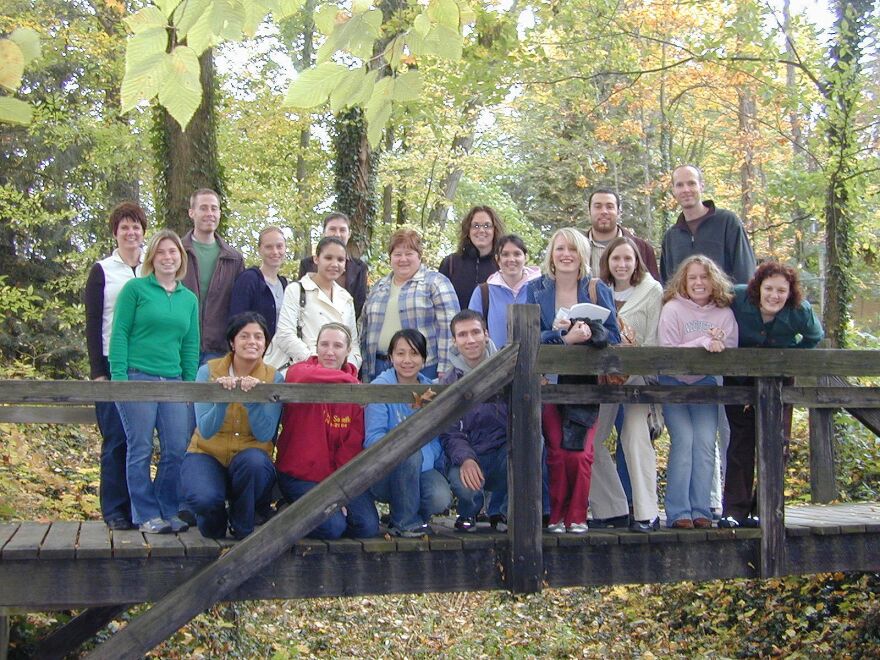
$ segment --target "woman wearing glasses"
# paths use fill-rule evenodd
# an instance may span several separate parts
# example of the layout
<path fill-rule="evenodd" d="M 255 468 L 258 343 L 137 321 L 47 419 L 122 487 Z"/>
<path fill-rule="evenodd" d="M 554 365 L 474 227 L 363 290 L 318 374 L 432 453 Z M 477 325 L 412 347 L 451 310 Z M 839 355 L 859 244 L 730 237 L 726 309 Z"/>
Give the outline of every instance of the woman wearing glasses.
<path fill-rule="evenodd" d="M 489 276 L 498 271 L 498 265 L 494 257 L 496 240 L 506 234 L 505 227 L 495 211 L 489 206 L 474 206 L 462 220 L 457 251 L 445 257 L 438 270 L 450 280 L 458 297 L 460 310 L 467 308 L 474 290 L 480 284 L 486 281 Z"/>

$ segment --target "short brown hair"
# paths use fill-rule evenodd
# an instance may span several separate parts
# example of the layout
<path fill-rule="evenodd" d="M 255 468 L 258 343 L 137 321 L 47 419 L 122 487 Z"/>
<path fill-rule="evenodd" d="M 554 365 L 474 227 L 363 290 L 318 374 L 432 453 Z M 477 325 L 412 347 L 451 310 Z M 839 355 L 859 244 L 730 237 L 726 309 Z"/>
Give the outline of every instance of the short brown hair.
<path fill-rule="evenodd" d="M 217 200 L 219 205 L 220 197 L 218 193 L 212 189 L 208 188 L 199 188 L 191 194 L 189 202 L 189 208 L 191 209 L 195 208 L 196 201 L 199 195 L 213 195 Z"/>
<path fill-rule="evenodd" d="M 753 276 L 748 283 L 746 293 L 748 300 L 756 307 L 760 308 L 760 289 L 764 280 L 773 276 L 781 276 L 787 280 L 790 288 L 788 297 L 785 303 L 785 307 L 799 307 L 802 301 L 802 292 L 800 286 L 798 272 L 793 268 L 774 260 L 764 262 L 758 266 Z"/>
<path fill-rule="evenodd" d="M 619 236 L 608 243 L 604 250 L 600 259 L 600 267 L 599 278 L 614 288 L 614 279 L 610 272 L 609 260 L 611 254 L 614 250 L 622 245 L 628 245 L 632 250 L 635 256 L 636 266 L 634 271 L 630 279 L 630 286 L 636 286 L 643 280 L 646 270 L 640 253 L 634 242 L 626 236 Z"/>
<path fill-rule="evenodd" d="M 147 218 L 144 210 L 137 204 L 131 201 L 123 201 L 115 206 L 111 211 L 109 217 L 109 226 L 111 230 L 111 234 L 115 237 L 119 225 L 124 219 L 128 218 L 139 223 L 145 232 L 147 228 Z"/>
<path fill-rule="evenodd" d="M 349 216 L 344 213 L 335 211 L 329 213 L 324 217 L 323 222 L 323 228 L 325 231 L 329 222 L 333 220 L 339 219 L 344 221 L 350 228 L 351 222 Z"/>
<path fill-rule="evenodd" d="M 417 252 L 420 258 L 423 252 L 420 235 L 415 230 L 409 229 L 401 229 L 394 232 L 390 237 L 388 251 L 389 256 L 399 245 L 411 249 Z"/>

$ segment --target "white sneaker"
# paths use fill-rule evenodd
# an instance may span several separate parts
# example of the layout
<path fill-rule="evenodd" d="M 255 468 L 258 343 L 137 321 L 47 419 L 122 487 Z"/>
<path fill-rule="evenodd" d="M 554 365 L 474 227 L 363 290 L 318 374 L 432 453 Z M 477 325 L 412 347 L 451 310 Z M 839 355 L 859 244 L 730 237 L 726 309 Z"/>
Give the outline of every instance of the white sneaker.
<path fill-rule="evenodd" d="M 563 521 L 560 521 L 556 523 L 552 523 L 547 526 L 547 531 L 551 533 L 558 534 L 564 534 L 566 531 L 565 525 Z"/>
<path fill-rule="evenodd" d="M 575 534 L 583 534 L 589 532 L 588 523 L 574 523 L 568 527 L 568 532 Z"/>

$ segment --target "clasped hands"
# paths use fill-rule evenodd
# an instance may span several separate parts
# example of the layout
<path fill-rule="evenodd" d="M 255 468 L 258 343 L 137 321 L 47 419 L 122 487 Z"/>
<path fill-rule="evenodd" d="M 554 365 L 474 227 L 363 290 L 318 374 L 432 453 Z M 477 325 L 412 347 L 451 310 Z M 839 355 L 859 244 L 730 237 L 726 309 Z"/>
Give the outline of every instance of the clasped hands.
<path fill-rule="evenodd" d="M 225 376 L 217 378 L 216 382 L 221 385 L 224 389 L 233 390 L 239 387 L 244 392 L 248 392 L 261 382 L 260 380 L 251 376 L 236 377 L 234 376 Z"/>

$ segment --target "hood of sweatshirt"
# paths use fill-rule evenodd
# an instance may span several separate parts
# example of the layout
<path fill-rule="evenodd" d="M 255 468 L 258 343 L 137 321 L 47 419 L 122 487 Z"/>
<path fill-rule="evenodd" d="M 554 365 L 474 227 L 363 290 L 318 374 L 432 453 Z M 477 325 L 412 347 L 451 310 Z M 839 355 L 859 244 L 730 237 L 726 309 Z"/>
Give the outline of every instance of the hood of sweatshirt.
<path fill-rule="evenodd" d="M 528 282 L 538 278 L 541 274 L 540 268 L 536 266 L 524 266 L 524 278 L 513 288 L 508 285 L 504 280 L 500 271 L 493 273 L 487 280 L 488 284 L 502 287 L 511 291 L 515 297 L 519 292 Z"/>
<path fill-rule="evenodd" d="M 450 351 L 450 361 L 454 369 L 455 369 L 465 375 L 475 368 L 470 367 L 460 354 L 456 346 L 454 344 Z M 483 358 L 480 362 L 480 365 L 486 359 L 498 351 L 497 347 L 489 337 L 487 340 L 487 347 Z"/>

